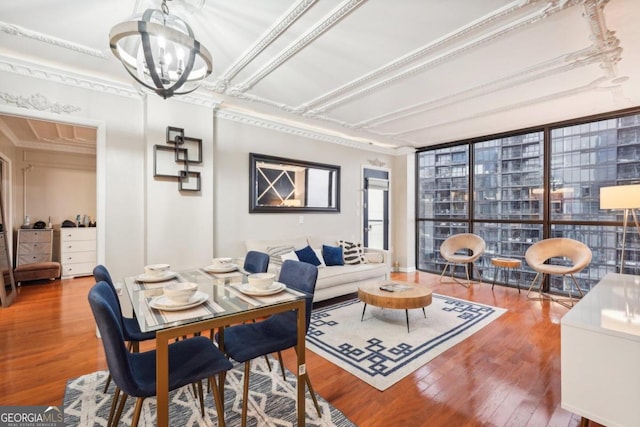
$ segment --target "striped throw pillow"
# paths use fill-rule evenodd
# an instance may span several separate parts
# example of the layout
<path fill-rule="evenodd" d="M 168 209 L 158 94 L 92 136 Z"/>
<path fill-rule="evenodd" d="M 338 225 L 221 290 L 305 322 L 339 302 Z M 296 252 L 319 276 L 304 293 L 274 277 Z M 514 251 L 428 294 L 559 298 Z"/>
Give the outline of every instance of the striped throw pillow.
<path fill-rule="evenodd" d="M 294 251 L 296 249 L 292 246 L 271 246 L 266 248 L 266 252 L 270 257 L 270 264 L 281 265 L 283 261 L 282 256 L 289 253 Z"/>
<path fill-rule="evenodd" d="M 340 240 L 339 244 L 343 249 L 343 255 L 344 263 L 352 265 L 357 264 L 366 263 L 366 259 L 364 255 L 364 249 L 361 243 L 357 242 L 351 242 Z"/>

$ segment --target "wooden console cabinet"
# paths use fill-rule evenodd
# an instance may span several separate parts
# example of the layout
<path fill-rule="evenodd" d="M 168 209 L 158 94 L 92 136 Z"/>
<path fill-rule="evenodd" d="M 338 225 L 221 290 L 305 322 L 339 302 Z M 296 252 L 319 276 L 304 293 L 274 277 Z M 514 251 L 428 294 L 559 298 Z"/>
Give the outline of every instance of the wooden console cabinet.
<path fill-rule="evenodd" d="M 16 253 L 16 267 L 27 264 L 46 262 L 52 262 L 52 229 L 18 229 Z"/>
<path fill-rule="evenodd" d="M 70 278 L 78 276 L 83 276 L 92 275 L 93 269 L 96 265 L 97 260 L 96 249 L 96 228 L 90 227 L 88 228 L 61 228 L 56 231 L 56 236 L 57 260 L 60 262 L 62 271 L 62 278 Z"/>

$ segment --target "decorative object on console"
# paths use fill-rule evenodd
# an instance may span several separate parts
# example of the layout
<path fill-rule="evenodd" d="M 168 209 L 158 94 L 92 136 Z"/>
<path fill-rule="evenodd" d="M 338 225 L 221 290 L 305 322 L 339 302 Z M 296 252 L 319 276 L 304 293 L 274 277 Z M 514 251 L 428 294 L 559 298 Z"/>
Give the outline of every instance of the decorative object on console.
<path fill-rule="evenodd" d="M 603 187 L 600 190 L 600 209 L 607 209 L 623 210 L 623 229 L 622 244 L 620 268 L 619 272 L 624 273 L 626 235 L 629 216 L 631 214 L 639 234 L 640 234 L 640 226 L 634 209 L 640 208 L 640 184 L 634 185 L 626 185 Z"/>
<path fill-rule="evenodd" d="M 197 192 L 201 190 L 201 175 L 199 171 L 190 171 L 189 165 L 202 164 L 202 140 L 196 138 L 186 137 L 182 128 L 168 126 L 166 133 L 166 143 L 169 145 L 154 145 L 154 177 L 161 178 L 177 178 L 179 183 L 179 191 L 193 191 Z"/>
<path fill-rule="evenodd" d="M 167 0 L 163 0 L 160 9 L 146 9 L 142 15 L 114 26 L 109 33 L 110 47 L 113 53 L 122 63 L 129 74 L 140 84 L 166 99 L 174 95 L 187 94 L 197 89 L 203 80 L 212 73 L 212 57 L 208 50 L 195 39 L 192 29 L 185 21 L 169 11 Z"/>

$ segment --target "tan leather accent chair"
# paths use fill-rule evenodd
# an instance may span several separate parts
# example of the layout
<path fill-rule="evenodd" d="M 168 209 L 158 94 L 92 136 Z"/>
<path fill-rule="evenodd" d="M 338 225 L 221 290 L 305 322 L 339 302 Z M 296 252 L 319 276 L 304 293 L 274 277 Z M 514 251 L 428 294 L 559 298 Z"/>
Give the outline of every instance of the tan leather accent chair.
<path fill-rule="evenodd" d="M 585 295 L 576 281 L 574 274 L 580 272 L 590 264 L 592 257 L 592 252 L 588 246 L 581 242 L 570 238 L 549 238 L 537 242 L 528 248 L 525 254 L 525 259 L 529 267 L 537 273 L 532 282 L 528 290 L 527 295 L 528 299 L 549 299 L 569 307 L 573 306 L 573 298 L 571 292 L 569 292 L 569 303 L 567 303 L 567 298 L 559 298 L 558 296 L 543 292 L 544 275 L 553 275 L 570 276 L 581 297 Z M 554 258 L 560 258 L 565 259 L 565 265 L 553 264 L 546 262 Z M 540 276 L 539 283 L 536 290 L 534 290 L 536 282 Z M 535 295 L 531 295 L 533 289 Z"/>
<path fill-rule="evenodd" d="M 480 273 L 474 262 L 479 259 L 484 253 L 486 246 L 484 239 L 477 235 L 472 233 L 460 233 L 449 237 L 440 245 L 440 254 L 447 262 L 441 274 L 440 282 L 448 268 L 450 268 L 450 277 L 456 282 L 468 288 L 471 283 L 469 273 L 469 263 L 476 269 L 476 271 L 481 282 Z M 466 284 L 458 280 L 453 274 L 455 265 L 464 265 L 467 280 Z"/>

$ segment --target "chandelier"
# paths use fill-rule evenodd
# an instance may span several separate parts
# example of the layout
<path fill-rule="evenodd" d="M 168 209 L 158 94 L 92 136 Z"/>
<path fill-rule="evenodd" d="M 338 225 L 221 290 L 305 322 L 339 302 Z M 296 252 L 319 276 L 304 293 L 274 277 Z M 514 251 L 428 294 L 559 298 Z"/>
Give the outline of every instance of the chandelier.
<path fill-rule="evenodd" d="M 208 50 L 196 40 L 190 27 L 184 20 L 175 15 L 170 14 L 166 0 L 162 0 L 161 9 L 148 9 L 138 16 L 114 26 L 110 32 L 110 47 L 113 53 L 122 63 L 129 74 L 140 84 L 166 99 L 174 95 L 187 94 L 197 89 L 202 81 L 212 73 L 212 57 Z"/>

